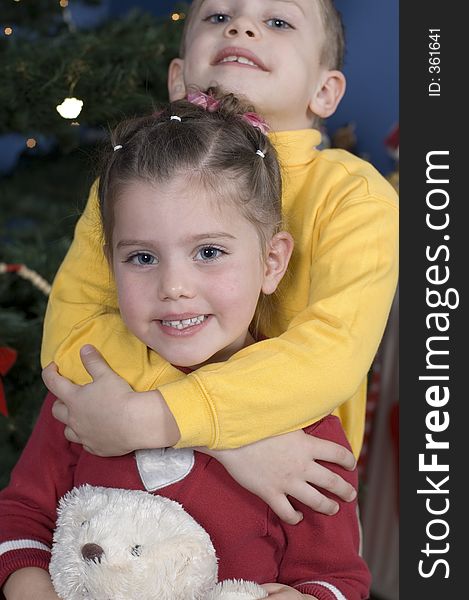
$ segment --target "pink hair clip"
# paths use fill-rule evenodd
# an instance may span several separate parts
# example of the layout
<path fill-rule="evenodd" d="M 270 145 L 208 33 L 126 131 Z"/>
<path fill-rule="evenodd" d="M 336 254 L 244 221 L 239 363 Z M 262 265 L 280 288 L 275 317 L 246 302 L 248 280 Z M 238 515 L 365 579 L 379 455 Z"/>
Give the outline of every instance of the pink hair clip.
<path fill-rule="evenodd" d="M 187 100 L 195 105 L 199 106 L 203 108 L 209 112 L 214 112 L 220 107 L 220 102 L 212 96 L 203 92 L 198 91 L 187 94 Z"/>
<path fill-rule="evenodd" d="M 195 105 L 199 106 L 210 112 L 214 112 L 218 110 L 220 106 L 220 101 L 216 99 L 212 96 L 200 91 L 187 94 L 187 100 Z M 265 135 L 269 132 L 269 127 L 266 121 L 261 116 L 254 112 L 247 112 L 240 116 L 252 126 L 260 130 Z"/>
<path fill-rule="evenodd" d="M 247 112 L 242 115 L 242 118 L 254 127 L 258 129 L 266 136 L 269 130 L 269 126 L 265 120 L 261 116 L 256 113 L 252 112 Z"/>

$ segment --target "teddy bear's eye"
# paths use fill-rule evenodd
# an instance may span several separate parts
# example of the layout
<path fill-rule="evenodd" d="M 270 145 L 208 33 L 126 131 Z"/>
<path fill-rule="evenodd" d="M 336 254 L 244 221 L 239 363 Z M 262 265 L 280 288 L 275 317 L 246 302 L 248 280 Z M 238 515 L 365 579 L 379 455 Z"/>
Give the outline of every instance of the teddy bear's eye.
<path fill-rule="evenodd" d="M 136 545 L 131 548 L 131 555 L 137 557 L 141 555 L 142 551 L 143 550 L 141 545 Z"/>
<path fill-rule="evenodd" d="M 85 520 L 81 522 L 80 526 L 83 527 L 89 523 L 87 522 L 89 521 Z"/>

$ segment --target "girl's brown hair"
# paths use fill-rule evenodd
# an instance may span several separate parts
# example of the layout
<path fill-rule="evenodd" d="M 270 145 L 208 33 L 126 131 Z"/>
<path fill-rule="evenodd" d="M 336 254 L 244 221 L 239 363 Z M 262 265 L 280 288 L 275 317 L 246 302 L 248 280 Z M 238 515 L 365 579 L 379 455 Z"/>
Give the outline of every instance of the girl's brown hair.
<path fill-rule="evenodd" d="M 282 189 L 280 168 L 275 151 L 267 136 L 246 120 L 246 113 L 250 114 L 251 108 L 231 94 L 221 95 L 217 90 L 211 89 L 208 96 L 212 105 L 209 111 L 184 99 L 170 103 L 154 115 L 123 121 L 111 134 L 112 145 L 105 153 L 99 181 L 98 193 L 105 241 L 108 249 L 112 249 L 112 240 L 114 204 L 128 182 L 138 180 L 157 184 L 176 177 L 184 177 L 213 190 L 220 203 L 227 201 L 236 203 L 247 219 L 256 226 L 263 246 L 267 237 L 279 230 L 281 223 L 281 199 Z M 218 103 L 217 109 L 213 107 L 214 98 Z"/>

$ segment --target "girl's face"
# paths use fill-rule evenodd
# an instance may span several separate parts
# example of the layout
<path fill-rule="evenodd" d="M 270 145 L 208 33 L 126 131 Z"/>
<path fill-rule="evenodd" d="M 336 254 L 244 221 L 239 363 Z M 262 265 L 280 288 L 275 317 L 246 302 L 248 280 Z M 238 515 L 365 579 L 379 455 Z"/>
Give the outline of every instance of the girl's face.
<path fill-rule="evenodd" d="M 148 346 L 174 365 L 195 367 L 204 363 L 222 361 L 253 341 L 248 331 L 261 290 L 271 294 L 271 284 L 256 228 L 240 212 L 232 202 L 222 203 L 210 192 L 182 176 L 163 184 L 152 184 L 140 181 L 131 182 L 122 192 L 114 207 L 115 224 L 112 236 L 113 266 L 122 318 L 132 333 Z"/>

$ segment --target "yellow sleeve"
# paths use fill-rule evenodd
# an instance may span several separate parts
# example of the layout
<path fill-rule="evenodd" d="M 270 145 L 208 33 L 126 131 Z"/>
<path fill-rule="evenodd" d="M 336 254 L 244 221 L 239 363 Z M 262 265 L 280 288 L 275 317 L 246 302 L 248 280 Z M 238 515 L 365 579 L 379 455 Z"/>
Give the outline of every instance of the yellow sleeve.
<path fill-rule="evenodd" d="M 297 314 L 283 334 L 243 349 L 225 363 L 207 365 L 179 382 L 158 387 L 176 419 L 182 435 L 179 445 L 207 445 L 214 448 L 236 447 L 266 437 L 305 427 L 343 404 L 338 411 L 356 457 L 361 446 L 365 406 L 365 379 L 383 333 L 397 283 L 398 258 L 397 245 L 398 213 L 396 204 L 369 197 L 350 201 L 340 207 L 320 235 L 311 263 L 308 307 Z M 186 402 L 189 397 L 191 405 L 188 412 Z"/>
<path fill-rule="evenodd" d="M 262 341 L 239 352 L 227 362 L 208 365 L 186 377 L 148 349 L 126 329 L 119 316 L 112 279 L 101 249 L 102 241 L 94 187 L 86 209 L 77 226 L 74 241 L 55 279 L 46 315 L 42 355 L 43 366 L 55 359 L 61 373 L 79 384 L 90 380 L 81 364 L 78 353 L 83 344 L 92 343 L 101 351 L 111 367 L 139 391 L 158 387 L 175 417 L 181 432 L 180 446 L 236 447 L 267 437 L 309 425 L 341 404 L 355 406 L 354 395 L 360 390 L 382 335 L 397 281 L 397 207 L 393 203 L 373 198 L 355 199 L 341 206 L 319 237 L 313 256 L 309 258 L 310 280 L 304 282 L 308 307 L 297 314 L 284 333 L 277 338 Z M 356 455 L 361 442 L 361 434 L 354 440 L 349 427 L 343 423 Z M 363 405 L 359 418 L 363 420 Z"/>

